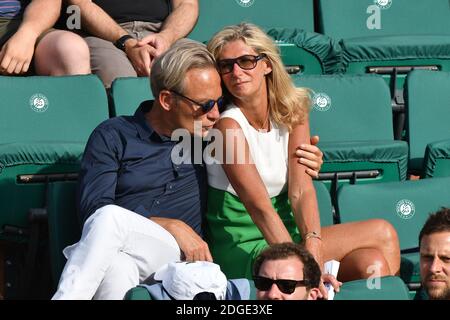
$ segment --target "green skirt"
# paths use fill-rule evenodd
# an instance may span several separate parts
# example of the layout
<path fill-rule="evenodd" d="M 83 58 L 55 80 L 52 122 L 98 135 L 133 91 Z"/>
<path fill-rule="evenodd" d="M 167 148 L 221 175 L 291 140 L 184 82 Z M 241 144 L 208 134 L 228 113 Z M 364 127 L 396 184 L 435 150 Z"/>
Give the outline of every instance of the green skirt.
<path fill-rule="evenodd" d="M 238 197 L 228 192 L 209 187 L 208 190 L 208 207 L 206 219 L 205 233 L 207 241 L 215 263 L 219 264 L 222 270 L 229 279 L 244 278 L 251 279 L 253 262 L 262 250 L 268 246 L 262 234 L 251 218 L 243 204 Z M 294 242 L 301 242 L 301 237 L 295 223 L 288 197 L 287 192 L 272 198 L 271 201 L 274 208 L 278 213 L 291 236 Z"/>

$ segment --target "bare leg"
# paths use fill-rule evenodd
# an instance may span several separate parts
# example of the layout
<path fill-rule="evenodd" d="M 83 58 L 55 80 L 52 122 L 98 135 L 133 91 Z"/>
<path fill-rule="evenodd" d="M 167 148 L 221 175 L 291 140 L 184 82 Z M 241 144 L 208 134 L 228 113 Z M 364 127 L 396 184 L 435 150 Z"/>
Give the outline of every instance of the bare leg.
<path fill-rule="evenodd" d="M 341 262 L 338 277 L 339 281 L 345 282 L 353 280 L 377 276 L 384 276 L 391 275 L 391 272 L 389 268 L 388 263 L 382 253 L 377 249 L 358 249 L 351 252 L 344 257 Z"/>
<path fill-rule="evenodd" d="M 39 42 L 36 48 L 34 59 L 36 73 L 40 75 L 55 76 L 68 75 L 91 74 L 90 63 L 89 48 L 84 40 L 79 36 L 74 33 L 67 31 L 56 30 L 45 35 Z"/>
<path fill-rule="evenodd" d="M 367 278 L 372 274 L 367 272 L 367 267 L 373 265 L 380 264 L 380 276 L 389 275 L 398 275 L 400 267 L 400 251 L 397 233 L 395 229 L 387 221 L 379 219 L 373 219 L 364 221 L 341 224 L 322 228 L 323 250 L 324 261 L 333 259 L 342 262 L 340 275 L 348 279 Z"/>

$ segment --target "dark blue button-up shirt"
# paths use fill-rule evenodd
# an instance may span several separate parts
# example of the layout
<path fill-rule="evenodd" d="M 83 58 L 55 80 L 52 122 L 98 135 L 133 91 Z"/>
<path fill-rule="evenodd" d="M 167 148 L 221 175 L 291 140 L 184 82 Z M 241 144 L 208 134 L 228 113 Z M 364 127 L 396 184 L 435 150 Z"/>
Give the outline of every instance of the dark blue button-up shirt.
<path fill-rule="evenodd" d="M 171 160 L 171 152 L 177 142 L 173 141 L 168 137 L 162 136 L 152 129 L 143 115 L 150 110 L 152 102 L 148 101 L 140 105 L 134 116 L 123 116 L 109 119 L 98 126 L 91 135 L 86 147 L 82 162 L 79 180 L 78 196 L 79 212 L 83 222 L 99 208 L 109 204 L 114 204 L 125 208 L 147 217 L 160 217 L 180 219 L 194 229 L 197 233 L 201 234 L 201 226 L 202 214 L 205 210 L 207 185 L 204 165 L 186 164 L 174 165 Z"/>

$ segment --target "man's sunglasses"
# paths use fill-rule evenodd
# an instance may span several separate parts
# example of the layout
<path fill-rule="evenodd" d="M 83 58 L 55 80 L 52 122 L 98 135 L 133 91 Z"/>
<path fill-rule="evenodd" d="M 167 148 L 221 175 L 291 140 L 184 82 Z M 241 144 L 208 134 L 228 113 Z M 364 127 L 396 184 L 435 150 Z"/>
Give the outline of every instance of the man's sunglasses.
<path fill-rule="evenodd" d="M 221 74 L 226 74 L 232 72 L 234 67 L 234 64 L 238 64 L 238 65 L 241 69 L 248 70 L 254 69 L 256 66 L 258 61 L 262 59 L 267 55 L 263 54 L 257 56 L 251 55 L 245 55 L 232 59 L 227 59 L 219 60 L 217 63 L 220 75 Z"/>
<path fill-rule="evenodd" d="M 307 280 L 298 280 L 278 279 L 274 280 L 274 279 L 258 276 L 254 276 L 253 278 L 255 286 L 258 290 L 263 291 L 267 291 L 271 288 L 274 283 L 276 284 L 279 290 L 285 294 L 291 294 L 295 292 L 297 286 L 306 286 L 309 284 Z"/>
<path fill-rule="evenodd" d="M 172 92 L 172 93 L 189 101 L 200 107 L 201 107 L 203 113 L 207 113 L 213 109 L 216 103 L 218 107 L 219 111 L 222 111 L 224 106 L 225 106 L 225 99 L 223 95 L 216 100 L 211 99 L 203 103 L 198 102 L 182 94 L 172 90 L 169 91 Z"/>

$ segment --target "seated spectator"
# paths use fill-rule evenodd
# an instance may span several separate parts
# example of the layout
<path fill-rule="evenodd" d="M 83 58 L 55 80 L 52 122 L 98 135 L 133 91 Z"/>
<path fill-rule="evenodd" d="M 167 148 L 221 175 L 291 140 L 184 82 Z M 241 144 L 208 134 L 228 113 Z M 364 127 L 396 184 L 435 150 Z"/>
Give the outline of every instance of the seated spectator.
<path fill-rule="evenodd" d="M 34 72 L 38 75 L 56 76 L 65 75 L 86 74 L 90 73 L 89 50 L 84 40 L 76 34 L 66 31 L 51 29 L 59 17 L 61 5 L 61 0 L 33 0 L 29 2 L 17 0 L 0 1 L 0 75 L 17 75 L 26 74 L 34 68 Z"/>
<path fill-rule="evenodd" d="M 253 268 L 253 279 L 257 291 L 256 295 L 258 300 L 315 300 L 321 296 L 319 288 L 321 277 L 321 271 L 313 256 L 305 249 L 301 245 L 287 242 L 273 245 L 262 251 L 255 261 Z M 333 278 L 332 283 L 338 292 L 340 284 Z"/>
<path fill-rule="evenodd" d="M 206 202 L 206 174 L 203 164 L 194 161 L 175 165 L 171 153 L 179 141 L 171 138 L 174 131 L 181 128 L 190 135 L 194 135 L 194 122 L 202 124 L 198 136 L 206 136 L 219 116 L 219 107 L 223 106 L 222 90 L 214 59 L 203 44 L 183 38 L 155 60 L 151 76 L 151 84 L 156 100 L 143 102 L 134 115 L 111 118 L 98 126 L 91 135 L 82 160 L 79 181 L 79 209 L 84 225 L 80 241 L 64 250 L 64 254 L 68 259 L 62 274 L 54 299 L 122 299 L 128 290 L 143 282 L 163 265 L 175 261 L 212 261 L 209 249 L 202 237 L 202 223 Z"/>
<path fill-rule="evenodd" d="M 450 300 L 450 208 L 442 208 L 441 210 L 431 215 L 426 222 L 419 235 L 420 255 L 420 269 L 422 285 L 424 292 L 430 300 Z"/>
<path fill-rule="evenodd" d="M 195 25 L 198 15 L 198 0 L 156 0 L 152 1 L 140 0 L 129 1 L 117 0 L 67 0 L 69 4 L 79 6 L 82 20 L 82 30 L 90 49 L 92 72 L 101 78 L 106 88 L 110 87 L 113 80 L 118 77 L 125 77 L 148 76 L 153 60 L 164 52 L 177 40 L 187 35 Z"/>
<path fill-rule="evenodd" d="M 347 281 L 369 277 L 368 267 L 379 264 L 379 276 L 399 274 L 400 264 L 400 250 L 396 231 L 386 220 L 371 220 L 321 227 L 315 190 L 311 178 L 307 173 L 303 161 L 299 164 L 294 155 L 296 146 L 309 143 L 309 90 L 302 88 L 296 88 L 285 69 L 275 44 L 263 31 L 254 25 L 244 23 L 239 25 L 226 27 L 212 38 L 207 47 L 215 57 L 225 90 L 226 96 L 230 102 L 215 126 L 223 137 L 231 132 L 235 133 L 238 143 L 228 143 L 228 139 L 224 139 L 223 147 L 207 160 L 208 184 L 207 240 L 215 262 L 219 264 L 228 278 L 252 277 L 251 268 L 254 260 L 266 246 L 283 242 L 303 242 L 322 268 L 324 261 L 335 260 L 340 262 L 339 280 Z M 321 283 L 321 293 L 326 297 L 326 290 Z M 215 155 L 228 155 L 221 159 Z"/>
<path fill-rule="evenodd" d="M 151 298 L 155 300 L 195 300 L 199 299 L 218 300 L 247 300 L 251 299 L 266 300 L 315 300 L 321 296 L 318 288 L 320 283 L 321 273 L 319 266 L 310 253 L 300 245 L 292 243 L 283 243 L 271 246 L 263 251 L 257 259 L 254 266 L 254 274 L 253 278 L 256 289 L 256 296 L 249 279 L 244 278 L 238 279 L 227 279 L 218 265 L 211 262 L 198 261 L 189 263 L 181 262 L 172 262 L 165 265 L 152 276 L 156 283 L 140 286 L 147 289 Z M 340 284 L 329 274 L 328 278 L 338 292 Z"/>

